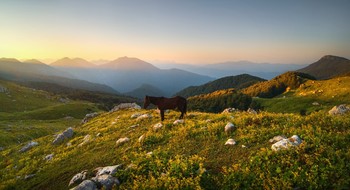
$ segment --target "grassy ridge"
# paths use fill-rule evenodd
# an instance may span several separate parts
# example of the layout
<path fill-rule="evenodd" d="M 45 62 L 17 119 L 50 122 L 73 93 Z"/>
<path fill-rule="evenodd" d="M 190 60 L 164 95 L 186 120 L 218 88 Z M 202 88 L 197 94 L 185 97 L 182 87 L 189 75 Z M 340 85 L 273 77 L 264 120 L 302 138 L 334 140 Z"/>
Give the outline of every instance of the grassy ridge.
<path fill-rule="evenodd" d="M 172 122 L 179 116 L 179 112 L 171 112 L 166 115 L 166 120 L 162 129 L 156 131 L 151 127 L 160 120 L 157 112 L 152 110 L 142 110 L 138 111 L 122 111 L 102 114 L 84 125 L 76 127 L 73 139 L 69 140 L 72 145 L 67 147 L 66 143 L 56 146 L 51 145 L 52 135 L 35 139 L 40 145 L 23 154 L 17 152 L 21 146 L 16 145 L 1 152 L 2 161 L 0 166 L 1 170 L 0 174 L 2 181 L 0 188 L 47 189 L 67 189 L 67 184 L 73 175 L 85 169 L 92 171 L 95 167 L 119 164 L 124 164 L 124 170 L 120 170 L 116 175 L 121 182 L 120 189 L 176 188 L 202 189 L 263 188 L 282 188 L 286 189 L 299 188 L 325 189 L 348 188 L 350 183 L 348 176 L 350 169 L 347 164 L 350 160 L 349 148 L 350 144 L 350 115 L 332 117 L 322 111 L 303 117 L 299 115 L 289 114 L 261 113 L 257 115 L 241 112 L 230 114 L 214 114 L 195 112 L 188 113 L 185 124 L 173 125 Z M 286 151 L 272 152 L 268 140 L 274 136 L 281 134 L 291 136 L 297 133 L 303 140 L 303 144 L 297 148 Z M 143 120 L 130 119 L 131 115 L 138 112 L 152 114 L 154 118 Z M 233 133 L 227 134 L 223 130 L 227 122 L 233 122 L 237 129 Z M 228 138 L 233 138 L 237 141 L 237 145 L 230 147 L 223 145 Z M 128 137 L 131 141 L 118 146 L 114 143 L 121 137 Z M 94 138 L 88 143 L 78 147 L 87 133 Z M 16 179 L 15 176 L 23 176 L 34 173 L 37 175 L 30 180 Z M 43 161 L 44 155 L 55 153 L 53 161 Z M 144 134 L 144 139 L 141 144 L 137 139 Z M 135 128 L 129 127 L 136 124 L 140 125 Z M 95 135 L 101 133 L 100 138 Z M 146 154 L 153 151 L 151 155 Z"/>

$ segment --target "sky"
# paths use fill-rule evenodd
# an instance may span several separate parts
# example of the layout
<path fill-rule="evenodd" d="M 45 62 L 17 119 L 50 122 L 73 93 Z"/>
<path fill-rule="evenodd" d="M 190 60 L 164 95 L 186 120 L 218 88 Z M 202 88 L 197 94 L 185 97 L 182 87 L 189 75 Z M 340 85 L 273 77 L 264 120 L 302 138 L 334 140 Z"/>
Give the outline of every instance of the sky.
<path fill-rule="evenodd" d="M 112 60 L 124 56 L 135 57 L 149 61 L 153 60 L 194 64 L 246 60 L 257 62 L 284 63 L 311 63 L 316 61 L 324 55 L 330 54 L 350 58 L 350 0 L 205 0 L 54 0 L 0 0 L 0 57 L 9 57 L 21 59 L 37 59 L 52 60 L 64 57 L 79 57 L 89 60 L 105 59 Z"/>

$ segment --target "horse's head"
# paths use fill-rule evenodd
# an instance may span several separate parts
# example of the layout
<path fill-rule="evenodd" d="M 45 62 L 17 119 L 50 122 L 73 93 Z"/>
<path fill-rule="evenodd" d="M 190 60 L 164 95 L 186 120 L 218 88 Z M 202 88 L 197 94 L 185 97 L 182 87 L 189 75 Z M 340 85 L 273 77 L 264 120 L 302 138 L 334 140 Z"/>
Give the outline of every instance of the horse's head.
<path fill-rule="evenodd" d="M 145 96 L 144 103 L 144 109 L 145 109 L 149 106 L 150 102 L 150 100 L 149 96 Z"/>

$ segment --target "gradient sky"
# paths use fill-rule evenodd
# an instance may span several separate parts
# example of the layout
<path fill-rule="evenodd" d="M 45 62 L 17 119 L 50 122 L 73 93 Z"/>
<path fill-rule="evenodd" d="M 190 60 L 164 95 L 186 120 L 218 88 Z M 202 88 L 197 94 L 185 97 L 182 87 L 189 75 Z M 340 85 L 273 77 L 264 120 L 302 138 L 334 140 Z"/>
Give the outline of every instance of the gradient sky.
<path fill-rule="evenodd" d="M 324 55 L 329 54 L 350 58 L 350 0 L 344 0 L 228 0 L 118 0 L 0 0 L 0 57 L 12 57 L 20 59 L 36 58 L 41 59 L 56 59 L 64 57 L 81 57 L 89 60 L 100 59 L 115 59 L 122 56 L 137 57 L 148 61 L 159 60 L 189 63 L 207 63 L 227 61 L 248 60 L 258 62 L 291 63 L 309 63 L 315 61 Z"/>

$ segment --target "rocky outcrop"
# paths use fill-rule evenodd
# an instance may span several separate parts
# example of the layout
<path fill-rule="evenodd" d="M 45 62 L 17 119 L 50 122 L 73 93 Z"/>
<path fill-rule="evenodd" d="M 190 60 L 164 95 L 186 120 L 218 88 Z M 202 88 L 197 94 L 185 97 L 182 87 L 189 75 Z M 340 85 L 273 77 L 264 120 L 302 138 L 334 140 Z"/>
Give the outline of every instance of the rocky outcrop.
<path fill-rule="evenodd" d="M 57 137 L 53 140 L 52 144 L 56 145 L 60 144 L 67 139 L 69 139 L 73 136 L 74 132 L 72 128 L 70 127 L 64 131 L 56 136 Z"/>
<path fill-rule="evenodd" d="M 86 114 L 86 115 L 82 121 L 81 120 L 81 124 L 84 124 L 91 120 L 93 118 L 99 115 L 99 113 L 95 112 L 93 113 Z"/>
<path fill-rule="evenodd" d="M 130 109 L 141 109 L 141 106 L 137 105 L 139 104 L 133 103 L 122 103 L 116 106 L 112 109 L 111 108 L 110 112 L 114 112 L 119 110 Z"/>
<path fill-rule="evenodd" d="M 95 182 L 91 180 L 85 180 L 82 182 L 77 186 L 71 189 L 72 190 L 97 190 L 97 186 Z"/>
<path fill-rule="evenodd" d="M 87 172 L 89 171 L 85 170 L 73 176 L 69 183 L 68 187 L 72 187 L 71 186 L 80 184 L 81 182 L 87 179 Z"/>
<path fill-rule="evenodd" d="M 126 137 L 122 138 L 121 138 L 116 141 L 116 145 L 118 146 L 123 144 L 129 141 L 130 141 L 130 139 Z"/>
<path fill-rule="evenodd" d="M 83 146 L 83 145 L 88 143 L 88 141 L 89 143 L 91 139 L 91 135 L 86 135 L 83 140 L 78 146 L 79 147 Z"/>
<path fill-rule="evenodd" d="M 231 113 L 237 110 L 234 108 L 226 108 L 226 109 L 222 111 L 222 114 L 229 113 Z"/>
<path fill-rule="evenodd" d="M 279 141 L 274 143 L 271 147 L 272 150 L 274 151 L 278 151 L 284 149 L 288 149 L 292 147 L 299 146 L 302 142 L 302 141 L 298 135 L 293 135 L 293 136 L 287 139 L 288 138 L 284 138 L 280 140 Z M 270 139 L 270 142 L 272 142 L 272 139 Z M 278 138 L 282 137 L 284 136 L 281 136 Z M 276 139 L 278 139 L 277 136 Z"/>
<path fill-rule="evenodd" d="M 30 142 L 24 146 L 18 151 L 21 152 L 25 152 L 29 150 L 33 147 L 38 145 L 38 143 L 33 141 Z"/>
<path fill-rule="evenodd" d="M 0 93 L 4 93 L 8 91 L 7 88 L 4 87 L 0 85 Z"/>
<path fill-rule="evenodd" d="M 232 132 L 234 129 L 234 124 L 230 122 L 226 124 L 225 128 L 224 128 L 226 133 Z"/>
<path fill-rule="evenodd" d="M 331 110 L 330 109 L 328 113 L 331 115 L 342 115 L 350 111 L 350 107 L 344 104 L 342 104 L 338 106 L 334 106 Z"/>
<path fill-rule="evenodd" d="M 154 125 L 153 128 L 155 131 L 156 131 L 162 128 L 163 126 L 163 124 L 162 123 L 158 123 Z"/>
<path fill-rule="evenodd" d="M 233 139 L 228 139 L 225 144 L 226 145 L 232 146 L 236 144 L 236 141 Z"/>
<path fill-rule="evenodd" d="M 152 115 L 148 114 L 143 114 L 139 116 L 138 116 L 136 120 L 138 121 L 141 120 L 148 119 L 152 118 Z"/>
<path fill-rule="evenodd" d="M 277 136 L 276 136 L 269 140 L 270 143 L 273 144 L 284 139 L 287 139 L 287 137 L 283 135 L 279 135 Z"/>
<path fill-rule="evenodd" d="M 114 187 L 112 186 L 118 185 L 120 184 L 119 180 L 115 177 L 113 177 L 114 174 L 120 169 L 121 169 L 122 165 L 116 165 L 112 166 L 100 167 L 95 169 L 96 173 L 94 177 L 87 179 L 88 177 L 88 172 L 89 171 L 85 170 L 79 173 L 74 176 L 73 177 L 69 183 L 68 187 L 75 185 L 79 185 L 77 186 L 72 189 L 77 190 L 84 190 L 89 189 L 93 190 L 98 189 L 103 189 L 110 190 Z"/>

